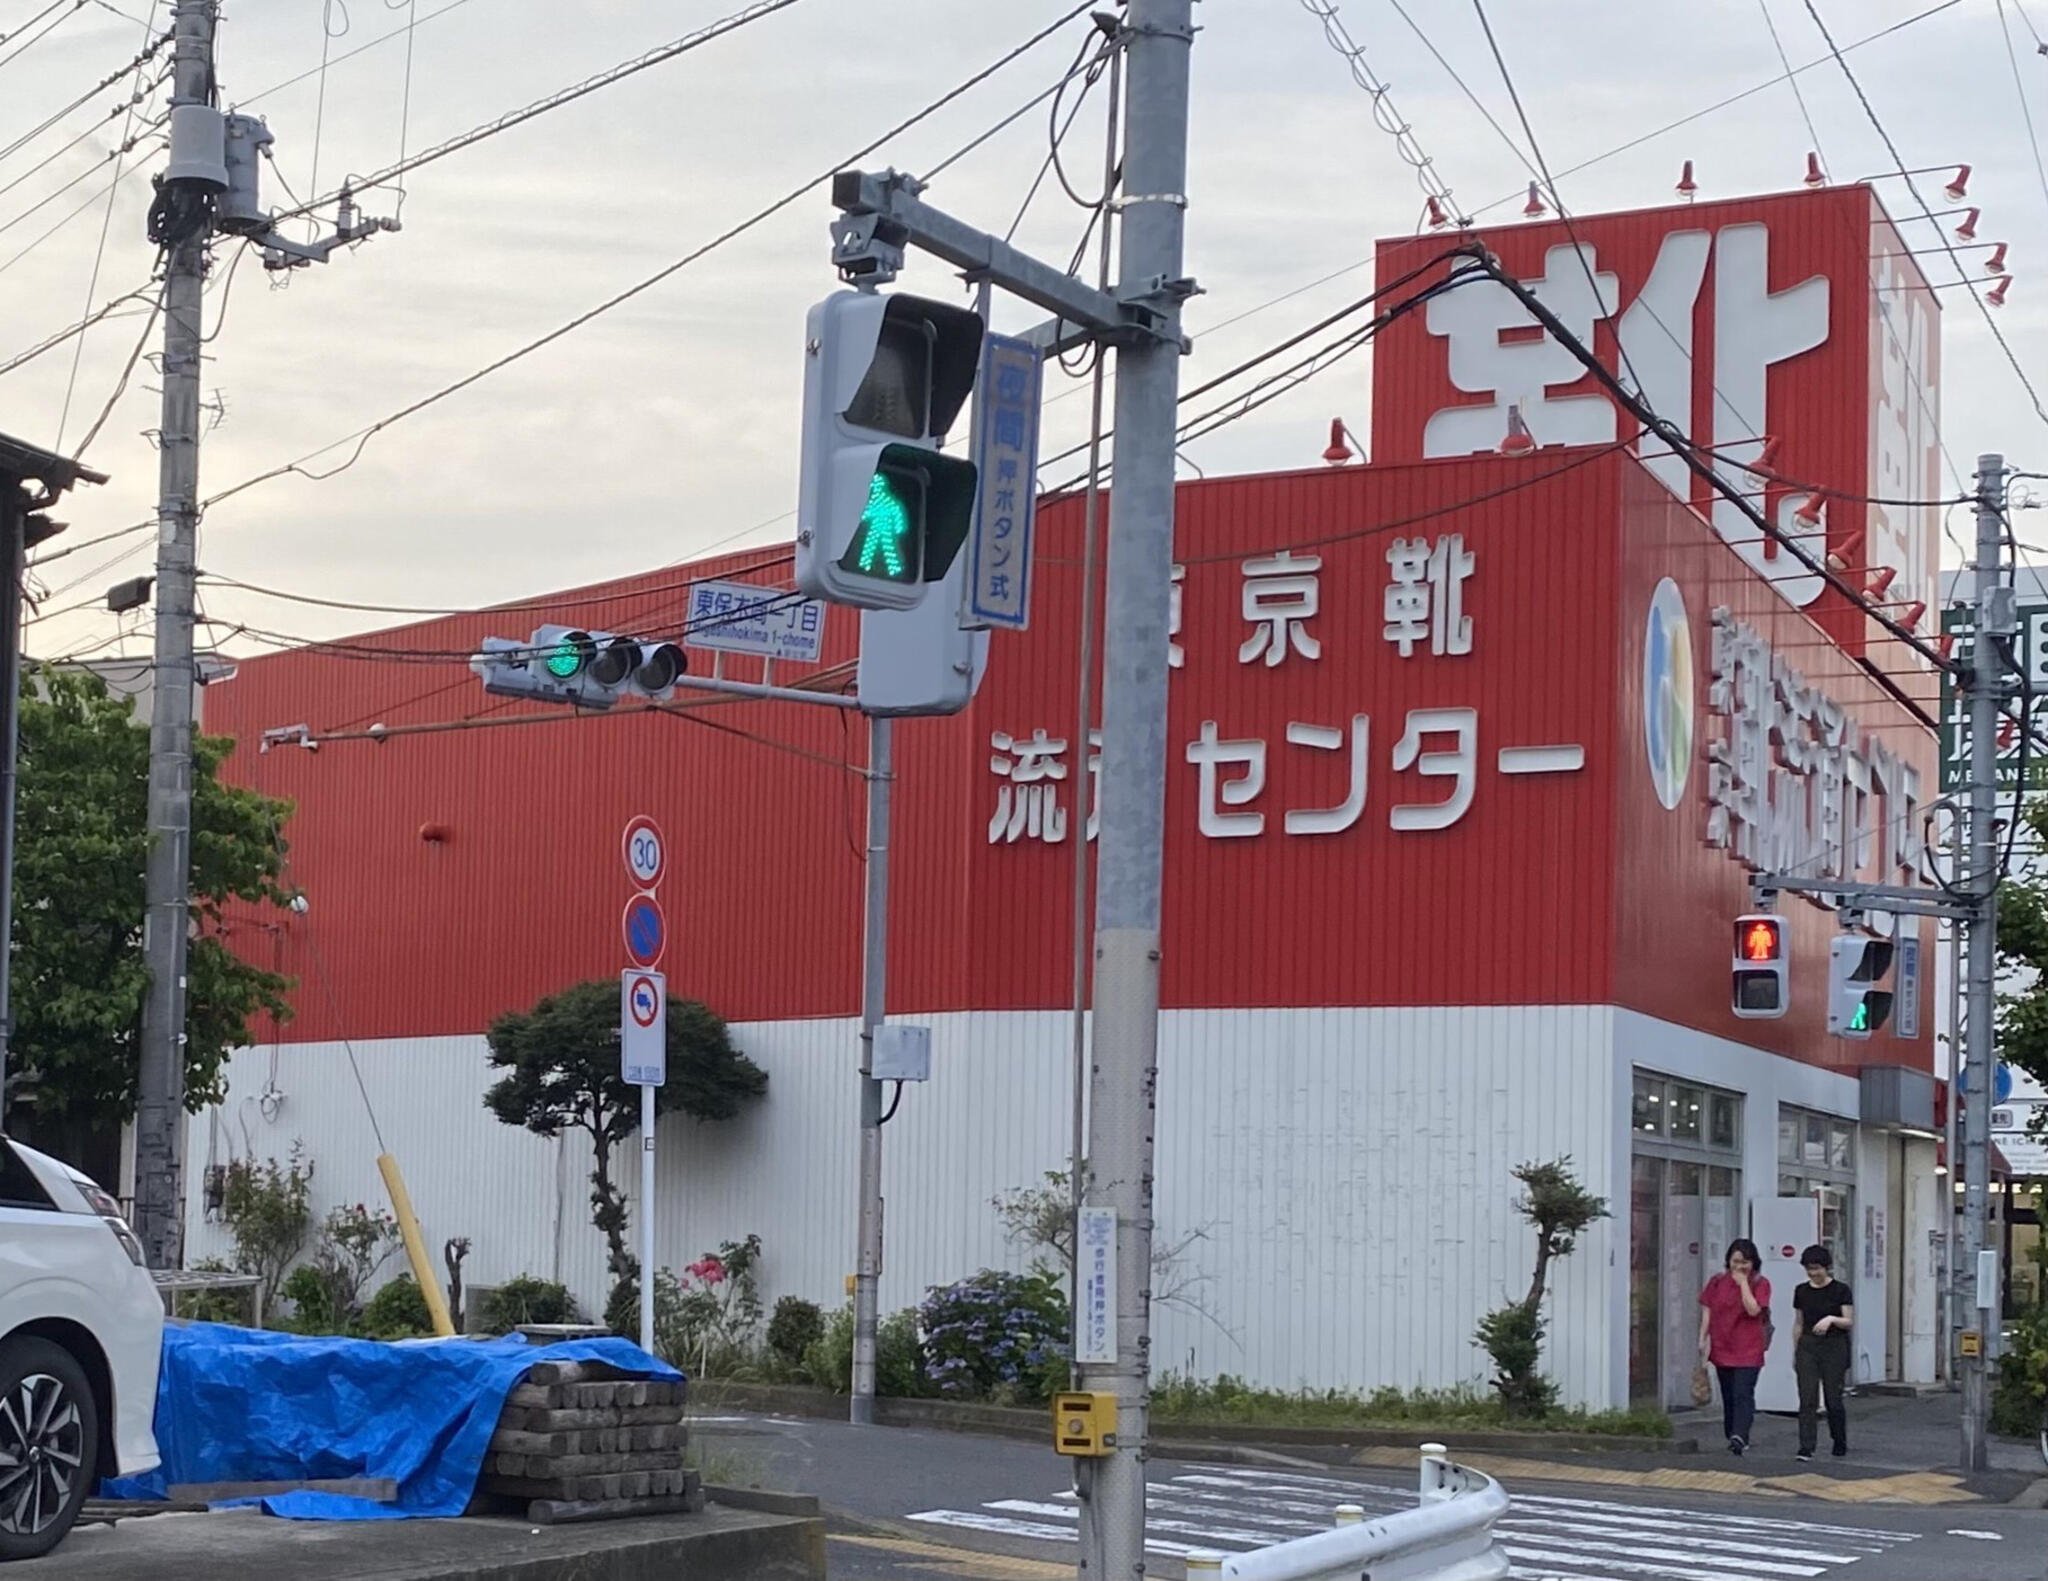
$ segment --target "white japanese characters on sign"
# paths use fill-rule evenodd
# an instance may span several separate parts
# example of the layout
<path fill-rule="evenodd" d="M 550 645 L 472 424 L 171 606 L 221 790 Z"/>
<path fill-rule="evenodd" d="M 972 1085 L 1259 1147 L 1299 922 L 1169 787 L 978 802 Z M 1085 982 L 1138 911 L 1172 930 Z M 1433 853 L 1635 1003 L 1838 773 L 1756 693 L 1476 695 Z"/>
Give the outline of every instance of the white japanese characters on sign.
<path fill-rule="evenodd" d="M 824 605 L 815 599 L 793 602 L 790 593 L 756 584 L 735 581 L 709 580 L 690 583 L 684 641 L 688 646 L 761 656 L 768 659 L 815 663 L 820 659 L 825 619 Z"/>
<path fill-rule="evenodd" d="M 1822 345 L 1828 339 L 1830 281 L 1818 274 L 1774 293 L 1769 286 L 1769 230 L 1760 222 L 1667 233 L 1648 277 L 1615 326 L 1625 370 L 1652 409 L 1690 435 L 1704 436 L 1729 479 L 1745 494 L 1760 494 L 1767 480 L 1748 469 L 1759 460 L 1769 432 L 1766 384 L 1771 367 Z M 1576 356 L 1546 332 L 1502 284 L 1480 280 L 1431 299 L 1425 314 L 1429 332 L 1447 340 L 1449 381 L 1461 392 L 1492 397 L 1490 404 L 1450 406 L 1428 417 L 1422 438 L 1425 457 L 1492 452 L 1506 435 L 1513 407 L 1540 445 L 1599 444 L 1617 439 L 1618 409 L 1602 394 L 1552 395 L 1550 389 L 1577 385 L 1586 372 Z M 1543 275 L 1525 284 L 1579 341 L 1592 345 L 1595 324 L 1613 317 L 1619 301 L 1618 277 L 1600 270 L 1596 248 L 1564 244 L 1547 249 Z M 1818 598 L 1825 584 L 1776 551 L 1741 508 L 1718 498 L 1711 513 L 1717 532 L 1790 603 L 1803 607 Z M 1710 255 L 1714 267 L 1711 419 L 1696 422 L 1693 312 L 1705 284 Z M 1635 446 L 1643 464 L 1684 500 L 1694 485 L 1686 462 L 1647 433 Z M 1782 501 L 1787 517 L 1798 501 Z"/>
<path fill-rule="evenodd" d="M 1187 568 L 1179 563 L 1171 567 L 1169 602 L 1169 638 L 1168 659 L 1169 669 L 1184 668 L 1185 654 L 1183 647 L 1177 639 L 1181 633 L 1184 610 L 1184 588 Z"/>
<path fill-rule="evenodd" d="M 992 334 L 984 336 L 980 377 L 976 515 L 971 539 L 970 610 L 976 621 L 1021 630 L 1028 625 L 1036 497 L 1036 470 L 1043 373 L 1041 354 L 1029 342 Z"/>
<path fill-rule="evenodd" d="M 1042 726 L 1023 739 L 1001 731 L 991 733 L 991 771 L 1001 782 L 988 831 L 989 844 L 1035 840 L 1047 844 L 1062 844 L 1068 831 L 1068 814 L 1059 797 L 1059 784 L 1068 778 L 1067 739 L 1051 737 Z M 1099 783 L 1101 730 L 1091 730 L 1088 763 L 1088 808 L 1086 839 L 1095 840 L 1098 830 L 1097 787 Z"/>
<path fill-rule="evenodd" d="M 1719 607 L 1712 615 L 1708 711 L 1722 720 L 1721 736 L 1709 742 L 1706 841 L 1754 870 L 1857 879 L 1875 868 L 1877 882 L 1914 882 L 1922 865 L 1920 772 L 1890 751 L 1876 734 L 1862 731 L 1843 706 L 1811 686 L 1753 630 Z M 1874 803 L 1882 800 L 1883 817 L 1874 821 Z"/>
<path fill-rule="evenodd" d="M 1398 540 L 1387 551 L 1386 639 L 1409 658 L 1425 643 L 1432 654 L 1458 657 L 1473 652 L 1473 617 L 1465 611 L 1464 590 L 1476 560 L 1460 533 L 1435 539 Z M 1480 763 L 1478 710 L 1436 706 L 1407 710 L 1387 760 L 1395 775 L 1446 782 L 1434 797 L 1392 802 L 1386 825 L 1397 831 L 1440 831 L 1460 823 L 1477 799 Z M 998 783 L 987 843 L 1063 843 L 1070 823 L 1060 786 L 1069 778 L 1068 740 L 1039 727 L 1028 734 L 992 732 L 990 770 Z M 1277 667 L 1290 657 L 1317 659 L 1323 643 L 1306 625 L 1318 618 L 1320 557 L 1285 550 L 1242 562 L 1242 613 L 1254 629 L 1239 647 L 1239 663 Z M 1269 743 L 1263 738 L 1229 736 L 1210 718 L 1183 750 L 1197 774 L 1197 828 L 1209 840 L 1256 838 L 1267 832 L 1268 814 L 1257 804 L 1268 790 Z M 1333 754 L 1345 765 L 1344 794 L 1333 803 L 1283 807 L 1280 822 L 1287 836 L 1307 837 L 1340 835 L 1360 825 L 1368 805 L 1372 732 L 1370 714 L 1358 712 L 1338 721 L 1290 720 L 1283 739 L 1298 764 Z M 1577 772 L 1586 766 L 1583 744 L 1548 743 L 1495 748 L 1492 760 L 1503 777 Z M 1174 566 L 1168 633 L 1180 634 L 1184 567 Z M 1100 770 L 1099 751 L 1090 750 L 1088 840 L 1096 837 L 1095 792 Z M 1178 642 L 1169 644 L 1169 664 L 1179 668 L 1185 660 Z M 1101 732 L 1094 731 L 1090 749 L 1100 749 Z"/>
<path fill-rule="evenodd" d="M 1465 548 L 1462 534 L 1449 534 L 1432 544 L 1424 538 L 1394 538 L 1385 551 L 1390 573 L 1384 601 L 1384 640 L 1397 646 L 1403 659 L 1412 657 L 1417 646 L 1427 640 L 1433 655 L 1466 655 L 1472 651 L 1472 618 L 1463 613 L 1463 584 L 1473 573 L 1476 556 Z"/>
<path fill-rule="evenodd" d="M 1320 556 L 1299 556 L 1285 549 L 1274 555 L 1243 562 L 1242 617 L 1255 628 L 1239 649 L 1239 662 L 1249 664 L 1263 657 L 1268 668 L 1280 665 L 1291 650 L 1309 661 L 1320 657 L 1322 643 L 1305 628 L 1318 613 Z"/>

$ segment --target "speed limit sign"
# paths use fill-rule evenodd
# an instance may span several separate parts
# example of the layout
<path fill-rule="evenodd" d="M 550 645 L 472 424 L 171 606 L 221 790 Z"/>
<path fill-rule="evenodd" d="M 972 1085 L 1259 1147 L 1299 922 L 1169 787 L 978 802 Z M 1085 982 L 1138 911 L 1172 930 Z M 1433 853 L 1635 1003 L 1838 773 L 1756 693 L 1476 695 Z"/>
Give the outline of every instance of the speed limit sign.
<path fill-rule="evenodd" d="M 641 890 L 651 890 L 659 884 L 665 865 L 665 847 L 659 828 L 651 817 L 640 815 L 631 819 L 625 828 L 622 841 L 622 854 L 627 870 Z"/>

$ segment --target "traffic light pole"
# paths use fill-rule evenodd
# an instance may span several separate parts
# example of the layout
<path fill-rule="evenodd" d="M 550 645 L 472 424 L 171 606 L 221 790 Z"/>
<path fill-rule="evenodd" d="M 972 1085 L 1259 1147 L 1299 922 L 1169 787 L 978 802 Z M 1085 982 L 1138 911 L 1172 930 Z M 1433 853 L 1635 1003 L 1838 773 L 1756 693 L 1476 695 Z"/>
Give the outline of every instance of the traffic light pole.
<path fill-rule="evenodd" d="M 150 770 L 146 816 L 149 835 L 143 946 L 150 979 L 141 1022 L 136 1150 L 136 1227 L 152 1268 L 177 1269 L 182 1260 L 182 1180 L 186 966 L 190 922 L 189 887 L 202 288 L 213 224 L 203 201 L 181 202 L 181 180 L 166 179 L 160 199 L 168 218 L 164 314 L 154 658 L 150 713 Z M 172 107 L 213 104 L 216 0 L 178 0 L 175 18 Z"/>
<path fill-rule="evenodd" d="M 2006 474 L 2002 455 L 1979 456 L 1973 589 L 1974 623 L 1966 669 L 1958 677 L 1967 712 L 1971 775 L 1965 798 L 1964 868 L 1948 892 L 1760 873 L 1750 879 L 1759 904 L 1767 908 L 1778 890 L 1806 893 L 1848 910 L 1873 910 L 1948 918 L 1960 933 L 1964 955 L 1960 1032 L 1951 1081 L 1950 1125 L 1961 1146 L 1949 1155 L 1964 1183 L 1959 1248 L 1949 1271 L 1948 1331 L 1962 1393 L 1960 1460 L 1965 1473 L 1987 1465 L 1990 1374 L 1999 1350 L 1999 1298 L 1994 1249 L 1988 1247 L 1990 1109 L 1994 1084 L 1997 891 L 2001 879 L 1997 833 L 1997 736 L 2001 709 L 2010 694 L 2008 648 L 2017 631 L 2016 591 L 2002 579 L 2002 547 L 2006 536 Z M 1946 1225 L 1955 1226 L 1952 1201 L 1943 1203 Z"/>
<path fill-rule="evenodd" d="M 864 885 L 863 964 L 860 1043 L 860 1122 L 857 1267 L 854 1300 L 855 1325 L 849 1421 L 857 1425 L 870 1425 L 874 1418 L 879 1279 L 883 1256 L 882 1141 L 882 1082 L 873 1076 L 876 1035 L 885 1018 L 891 793 L 893 788 L 892 725 L 890 718 L 868 715 L 867 819 Z"/>
<path fill-rule="evenodd" d="M 1974 570 L 1975 618 L 1966 691 L 1971 737 L 1971 773 L 1968 797 L 1968 869 L 1961 886 L 1975 903 L 1966 923 L 1966 969 L 1963 1041 L 1964 1107 L 1961 1126 L 1964 1196 L 1961 1257 L 1955 1284 L 1969 1297 L 1961 1319 L 1978 1333 L 1978 1343 L 1957 1358 L 1962 1394 L 1961 1461 L 1964 1471 L 1983 1470 L 1987 1457 L 1989 1370 L 1998 1345 L 1998 1290 L 1981 1284 L 1988 1212 L 1989 1123 L 1994 1061 L 1996 889 L 1997 885 L 1996 774 L 1998 712 L 2005 688 L 2000 640 L 2016 631 L 2015 592 L 2000 579 L 2001 546 L 2005 534 L 2005 475 L 2002 455 L 1979 456 Z"/>
<path fill-rule="evenodd" d="M 1173 556 L 1180 304 L 1190 289 L 1182 276 L 1193 0 L 1130 0 L 1125 19 L 1127 90 L 1121 208 L 1119 300 L 1149 298 L 1160 318 L 1159 333 L 1135 337 L 1118 348 L 1114 422 L 1116 436 L 1106 585 L 1093 1044 L 1086 1206 L 1115 1211 L 1115 1362 L 1082 1366 L 1080 1387 L 1116 1397 L 1115 1444 L 1094 1466 L 1083 1493 L 1082 1570 L 1100 1581 L 1141 1581 L 1146 1572 L 1145 1527 L 1154 1151 L 1167 734 L 1170 585 Z"/>
<path fill-rule="evenodd" d="M 1128 0 L 1117 38 L 1126 54 L 1122 190 L 1110 200 L 1122 217 L 1120 277 L 1115 295 L 1099 291 L 921 202 L 922 183 L 896 173 L 842 172 L 833 179 L 833 202 L 847 217 L 834 231 L 834 260 L 844 277 L 878 285 L 893 279 L 906 247 L 915 247 L 1057 315 L 1026 337 L 1048 352 L 1092 340 L 1114 344 L 1118 359 L 1105 625 L 1094 1004 L 1086 1206 L 1115 1214 L 1114 1359 L 1080 1364 L 1080 1388 L 1113 1398 L 1116 1420 L 1107 1455 L 1082 1461 L 1079 1564 L 1098 1581 L 1140 1581 L 1144 1574 L 1145 1466 L 1147 1440 L 1154 1099 L 1159 998 L 1170 590 L 1173 532 L 1181 303 L 1196 289 L 1182 274 L 1193 0 Z M 867 1076 L 882 987 L 871 944 L 864 1027 L 861 1268 L 856 1276 L 855 1421 L 862 1420 L 863 1356 L 872 1356 L 873 1280 L 881 1245 L 879 1089 Z M 879 940 L 878 874 L 870 851 L 869 938 Z M 870 799 L 871 847 L 878 804 Z"/>

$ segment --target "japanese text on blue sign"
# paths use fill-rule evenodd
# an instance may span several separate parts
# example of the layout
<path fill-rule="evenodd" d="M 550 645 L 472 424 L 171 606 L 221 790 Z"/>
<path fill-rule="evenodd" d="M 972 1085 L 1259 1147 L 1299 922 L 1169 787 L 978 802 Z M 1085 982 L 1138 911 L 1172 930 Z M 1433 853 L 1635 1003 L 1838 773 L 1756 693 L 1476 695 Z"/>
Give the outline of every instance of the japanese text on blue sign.
<path fill-rule="evenodd" d="M 1036 470 L 1043 375 L 1042 360 L 1036 347 L 1014 338 L 990 335 L 984 337 L 976 459 L 978 468 L 976 514 L 972 540 L 970 611 L 979 623 L 1022 630 L 1028 625 L 1031 568 L 1036 504 Z"/>
<path fill-rule="evenodd" d="M 690 646 L 761 656 L 768 659 L 815 663 L 820 659 L 825 618 L 824 604 L 752 583 L 714 580 L 691 582 L 684 640 Z"/>
<path fill-rule="evenodd" d="M 1109 1208 L 1083 1208 L 1080 1213 L 1081 1308 L 1077 1328 L 1076 1359 L 1083 1363 L 1105 1363 L 1117 1360 L 1116 1303 L 1116 1213 Z"/>

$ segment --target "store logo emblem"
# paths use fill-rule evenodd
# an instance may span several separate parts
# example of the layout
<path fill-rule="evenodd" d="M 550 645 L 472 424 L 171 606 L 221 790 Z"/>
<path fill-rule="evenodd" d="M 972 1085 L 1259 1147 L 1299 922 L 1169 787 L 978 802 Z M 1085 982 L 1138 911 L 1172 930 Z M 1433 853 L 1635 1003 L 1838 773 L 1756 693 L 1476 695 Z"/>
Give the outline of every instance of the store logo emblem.
<path fill-rule="evenodd" d="M 1692 762 L 1695 726 L 1693 651 L 1683 594 L 1668 576 L 1657 585 L 1650 603 L 1645 632 L 1642 685 L 1646 753 L 1654 789 L 1663 808 L 1675 810 L 1684 796 Z"/>

